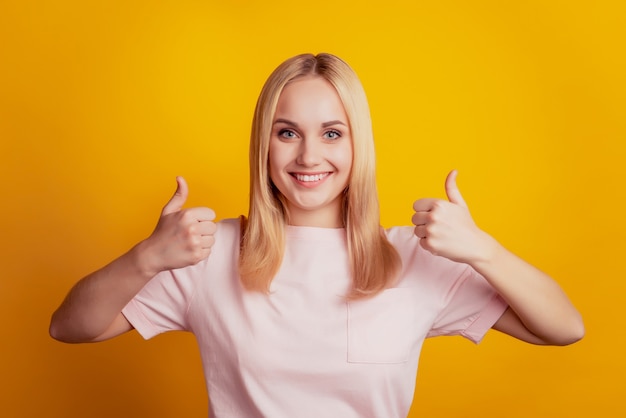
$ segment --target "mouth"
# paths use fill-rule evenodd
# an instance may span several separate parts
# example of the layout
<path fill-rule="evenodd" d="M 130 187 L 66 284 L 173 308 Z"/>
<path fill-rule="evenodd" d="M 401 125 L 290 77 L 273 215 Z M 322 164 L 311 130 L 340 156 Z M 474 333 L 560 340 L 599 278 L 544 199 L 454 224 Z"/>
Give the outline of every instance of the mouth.
<path fill-rule="evenodd" d="M 298 173 L 289 173 L 298 181 L 304 183 L 313 183 L 318 182 L 324 179 L 329 176 L 332 172 L 325 172 L 323 173 L 308 174 Z"/>

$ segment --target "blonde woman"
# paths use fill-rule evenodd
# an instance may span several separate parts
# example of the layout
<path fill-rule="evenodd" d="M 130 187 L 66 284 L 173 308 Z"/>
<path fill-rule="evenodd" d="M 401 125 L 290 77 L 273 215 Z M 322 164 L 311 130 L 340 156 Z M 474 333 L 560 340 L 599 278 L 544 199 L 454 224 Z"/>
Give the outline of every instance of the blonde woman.
<path fill-rule="evenodd" d="M 380 227 L 374 165 L 374 147 L 367 99 L 358 78 L 346 63 L 331 54 L 305 54 L 288 59 L 271 74 L 260 95 L 254 115 L 250 151 L 250 202 L 248 218 L 215 220 L 210 208 L 183 208 L 188 194 L 187 184 L 179 176 L 175 195 L 166 204 L 153 234 L 110 264 L 78 281 L 53 316 L 50 329 L 52 337 L 65 342 L 92 342 L 108 339 L 135 328 L 145 339 L 173 329 L 194 332 L 200 348 L 213 417 L 406 417 L 411 404 L 420 350 L 425 337 L 458 334 L 478 343 L 491 327 L 532 344 L 568 345 L 583 337 L 584 329 L 580 315 L 554 280 L 511 253 L 475 225 L 456 185 L 456 171 L 451 172 L 445 183 L 448 200 L 420 199 L 414 203 L 413 227 L 396 227 L 384 230 Z"/>

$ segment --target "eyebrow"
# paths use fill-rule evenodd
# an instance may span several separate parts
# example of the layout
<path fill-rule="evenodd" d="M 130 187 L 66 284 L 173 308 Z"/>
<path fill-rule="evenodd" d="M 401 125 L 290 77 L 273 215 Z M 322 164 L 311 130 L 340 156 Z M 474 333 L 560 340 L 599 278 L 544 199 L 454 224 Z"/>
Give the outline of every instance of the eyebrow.
<path fill-rule="evenodd" d="M 346 124 L 340 120 L 334 120 L 326 122 L 325 122 L 320 125 L 324 128 L 331 126 L 337 125 L 341 125 L 346 126 Z M 284 124 L 295 127 L 298 127 L 298 124 L 292 121 L 285 119 L 280 118 L 275 120 L 273 124 L 283 123 Z"/>

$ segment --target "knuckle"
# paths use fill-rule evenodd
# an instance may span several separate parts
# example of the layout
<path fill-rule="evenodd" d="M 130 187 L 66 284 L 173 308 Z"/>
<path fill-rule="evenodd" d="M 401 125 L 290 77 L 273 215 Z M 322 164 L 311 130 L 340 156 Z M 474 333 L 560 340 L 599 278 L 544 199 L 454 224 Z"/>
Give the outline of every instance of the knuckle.
<path fill-rule="evenodd" d="M 189 242 L 190 248 L 191 246 L 192 251 L 196 251 L 197 249 L 201 247 L 200 237 L 194 235 L 190 237 Z"/>
<path fill-rule="evenodd" d="M 199 262 L 204 258 L 202 249 L 195 249 L 192 253 L 192 260 L 193 264 L 197 264 Z"/>
<path fill-rule="evenodd" d="M 186 209 L 181 211 L 180 214 L 181 219 L 185 222 L 190 222 L 194 220 L 193 213 L 189 210 Z"/>
<path fill-rule="evenodd" d="M 195 224 L 191 224 L 186 227 L 186 233 L 188 237 L 193 237 L 197 235 L 198 235 L 198 226 Z"/>
<path fill-rule="evenodd" d="M 436 210 L 441 210 L 446 207 L 446 202 L 442 200 L 437 200 L 433 202 L 433 211 Z"/>

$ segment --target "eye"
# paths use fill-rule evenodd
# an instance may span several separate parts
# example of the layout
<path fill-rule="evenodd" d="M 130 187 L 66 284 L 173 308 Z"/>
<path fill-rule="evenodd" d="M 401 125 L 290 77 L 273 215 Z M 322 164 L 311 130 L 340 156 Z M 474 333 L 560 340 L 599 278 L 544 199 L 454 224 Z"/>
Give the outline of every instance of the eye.
<path fill-rule="evenodd" d="M 296 138 L 297 134 L 296 136 L 295 132 L 289 129 L 282 129 L 278 132 L 278 136 L 281 138 L 290 139 Z"/>
<path fill-rule="evenodd" d="M 337 139 L 341 137 L 341 133 L 338 131 L 334 130 L 330 130 L 325 133 L 324 136 L 325 139 L 333 140 Z"/>

